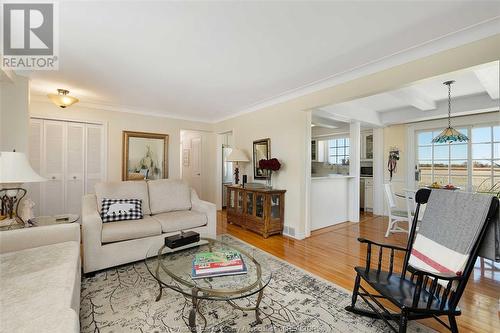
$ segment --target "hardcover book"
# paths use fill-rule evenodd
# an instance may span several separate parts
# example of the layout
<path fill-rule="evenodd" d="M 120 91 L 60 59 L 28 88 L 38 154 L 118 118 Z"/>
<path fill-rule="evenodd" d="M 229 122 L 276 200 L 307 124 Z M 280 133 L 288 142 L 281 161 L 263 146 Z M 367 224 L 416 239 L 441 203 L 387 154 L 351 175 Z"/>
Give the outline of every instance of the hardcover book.
<path fill-rule="evenodd" d="M 230 275 L 243 274 L 247 272 L 246 266 L 239 252 L 231 250 L 220 252 L 203 252 L 196 254 L 193 260 L 192 279 Z"/>

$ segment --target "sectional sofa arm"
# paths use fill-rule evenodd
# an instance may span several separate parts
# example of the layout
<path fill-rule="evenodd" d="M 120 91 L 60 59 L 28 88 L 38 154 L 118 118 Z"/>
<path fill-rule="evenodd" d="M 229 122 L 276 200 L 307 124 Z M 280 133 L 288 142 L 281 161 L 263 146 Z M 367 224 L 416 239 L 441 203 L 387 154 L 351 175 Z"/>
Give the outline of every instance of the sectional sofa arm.
<path fill-rule="evenodd" d="M 4 253 L 18 251 L 26 249 L 55 244 L 70 241 L 80 242 L 80 229 L 78 223 L 73 223 L 69 224 L 61 224 L 45 226 L 26 228 L 0 232 L 0 253 Z"/>
<path fill-rule="evenodd" d="M 210 237 L 216 237 L 216 226 L 217 220 L 216 213 L 217 215 L 216 205 L 210 202 L 201 200 L 193 189 L 191 191 L 191 196 L 192 210 L 198 212 L 206 214 L 207 218 L 207 223 L 209 231 L 208 232 Z"/>
<path fill-rule="evenodd" d="M 102 225 L 102 221 L 100 215 L 98 211 L 97 202 L 96 196 L 92 194 L 83 196 L 82 213 L 82 235 L 83 239 L 84 247 L 91 245 L 95 246 L 96 245 L 101 246 Z"/>

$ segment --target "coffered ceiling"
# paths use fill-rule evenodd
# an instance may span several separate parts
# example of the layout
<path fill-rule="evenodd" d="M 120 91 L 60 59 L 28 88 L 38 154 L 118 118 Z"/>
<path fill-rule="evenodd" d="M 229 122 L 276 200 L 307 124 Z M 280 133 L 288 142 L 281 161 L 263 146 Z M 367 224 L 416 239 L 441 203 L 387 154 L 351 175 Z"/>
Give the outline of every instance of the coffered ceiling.
<path fill-rule="evenodd" d="M 499 61 L 493 62 L 430 78 L 410 84 L 402 88 L 330 106 L 322 107 L 315 115 L 326 118 L 347 117 L 352 115 L 364 116 L 360 119 L 366 119 L 367 115 L 371 115 L 372 123 L 380 125 L 418 121 L 440 118 L 447 115 L 448 107 L 448 88 L 442 83 L 451 80 L 456 81 L 452 86 L 452 116 L 471 114 L 494 111 L 498 111 L 499 107 L 500 74 Z"/>

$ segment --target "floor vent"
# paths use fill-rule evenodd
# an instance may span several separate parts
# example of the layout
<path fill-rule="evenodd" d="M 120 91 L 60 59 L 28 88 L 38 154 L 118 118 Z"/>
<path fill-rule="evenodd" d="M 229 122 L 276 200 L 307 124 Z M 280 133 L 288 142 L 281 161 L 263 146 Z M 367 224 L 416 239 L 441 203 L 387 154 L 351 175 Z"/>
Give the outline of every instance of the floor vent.
<path fill-rule="evenodd" d="M 292 236 L 295 236 L 295 229 L 293 227 L 287 226 L 285 224 L 283 231 L 284 234 L 294 237 Z"/>

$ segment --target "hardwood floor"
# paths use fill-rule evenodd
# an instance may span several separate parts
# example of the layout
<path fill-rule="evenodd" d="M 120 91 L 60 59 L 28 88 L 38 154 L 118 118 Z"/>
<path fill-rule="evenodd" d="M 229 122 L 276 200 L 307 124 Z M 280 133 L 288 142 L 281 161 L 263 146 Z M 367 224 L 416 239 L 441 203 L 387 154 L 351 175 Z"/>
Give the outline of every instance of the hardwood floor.
<path fill-rule="evenodd" d="M 352 290 L 354 282 L 355 274 L 353 267 L 363 265 L 365 258 L 365 247 L 356 242 L 358 237 L 364 237 L 371 240 L 400 245 L 404 245 L 406 241 L 406 234 L 395 234 L 385 239 L 384 235 L 387 225 L 386 217 L 363 214 L 360 223 L 347 222 L 313 232 L 312 236 L 304 240 L 299 240 L 279 235 L 265 239 L 259 235 L 236 226 L 227 224 L 225 212 L 219 210 L 217 232 L 230 234 L 271 254 L 347 289 Z M 479 258 L 476 264 L 476 268 L 471 276 L 464 294 L 459 305 L 462 310 L 462 315 L 457 319 L 460 332 L 500 332 L 500 264 L 484 259 Z M 422 323 L 439 331 L 448 332 L 434 320 L 423 320 Z M 403 260 L 400 256 L 398 264 Z"/>

